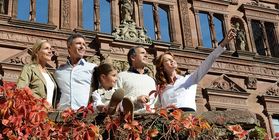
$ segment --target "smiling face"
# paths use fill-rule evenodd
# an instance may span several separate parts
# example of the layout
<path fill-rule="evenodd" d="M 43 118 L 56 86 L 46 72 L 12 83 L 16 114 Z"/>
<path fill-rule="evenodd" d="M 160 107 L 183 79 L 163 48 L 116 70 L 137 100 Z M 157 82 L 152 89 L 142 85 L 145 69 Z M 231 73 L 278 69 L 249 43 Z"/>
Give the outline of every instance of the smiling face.
<path fill-rule="evenodd" d="M 77 60 L 83 58 L 84 54 L 85 56 L 86 49 L 86 45 L 85 40 L 81 37 L 76 37 L 78 38 L 74 38 L 72 42 L 72 43 L 69 44 L 68 49 L 69 54 L 71 59 Z"/>
<path fill-rule="evenodd" d="M 168 54 L 164 54 L 163 59 L 162 57 L 163 61 L 162 59 L 163 62 L 162 63 L 164 70 L 164 71 L 168 73 L 169 72 L 175 71 L 177 68 L 177 63 L 174 59 L 172 55 Z"/>
<path fill-rule="evenodd" d="M 115 70 L 111 70 L 113 71 L 110 71 L 107 75 L 103 74 L 100 76 L 100 82 L 105 89 L 109 89 L 115 86 L 116 85 L 117 77 L 117 71 Z"/>
<path fill-rule="evenodd" d="M 52 48 L 50 44 L 48 42 L 44 42 L 41 46 L 41 47 L 37 52 L 37 59 L 39 62 L 40 63 L 46 63 L 47 61 L 51 61 L 51 57 L 53 56 L 52 52 Z"/>
<path fill-rule="evenodd" d="M 135 51 L 135 55 L 133 56 L 132 57 L 133 64 L 135 68 L 139 68 L 144 67 L 147 65 L 147 59 L 148 61 L 147 54 L 147 53 L 145 49 L 143 48 L 137 48 Z"/>

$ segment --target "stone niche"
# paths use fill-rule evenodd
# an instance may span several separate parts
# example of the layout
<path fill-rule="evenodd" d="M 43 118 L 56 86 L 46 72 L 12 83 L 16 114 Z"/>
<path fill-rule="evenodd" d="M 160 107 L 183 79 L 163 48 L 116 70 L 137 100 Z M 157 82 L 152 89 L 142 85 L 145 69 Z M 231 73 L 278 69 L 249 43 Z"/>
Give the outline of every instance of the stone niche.
<path fill-rule="evenodd" d="M 227 76 L 224 74 L 220 76 L 220 77 L 213 81 L 209 87 L 204 89 L 203 91 L 204 95 L 207 100 L 207 102 L 206 107 L 210 110 L 225 110 L 238 109 L 243 110 L 248 109 L 247 100 L 250 93 L 247 93 L 246 90 L 237 84 Z"/>

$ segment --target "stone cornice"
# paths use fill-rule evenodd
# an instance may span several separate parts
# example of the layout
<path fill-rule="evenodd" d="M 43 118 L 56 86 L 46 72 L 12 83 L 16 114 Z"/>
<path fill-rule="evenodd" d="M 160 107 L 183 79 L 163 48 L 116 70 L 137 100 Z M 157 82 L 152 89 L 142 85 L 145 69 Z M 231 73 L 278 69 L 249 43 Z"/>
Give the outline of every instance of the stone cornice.
<path fill-rule="evenodd" d="M 29 30 L 23 31 L 25 30 L 18 31 L 15 29 L 10 27 L 9 29 L 5 28 L 0 28 L 0 43 L 6 45 L 15 47 L 19 47 L 24 48 L 28 47 L 28 45 L 31 45 L 36 42 L 36 40 L 40 39 L 44 39 L 48 40 L 51 44 L 53 46 L 60 46 L 58 47 L 65 46 L 66 48 L 66 44 L 65 40 L 69 36 L 64 34 L 64 38 L 63 35 L 63 33 L 59 34 L 47 34 L 46 32 L 42 32 L 37 30 L 35 31 Z M 14 43 L 16 44 L 13 44 Z"/>
<path fill-rule="evenodd" d="M 46 24 L 34 22 L 20 20 L 11 18 L 9 21 L 10 25 L 11 24 L 22 26 L 26 26 L 28 29 L 28 27 L 33 28 L 42 29 L 53 30 L 57 28 L 57 27 L 56 25 Z"/>
<path fill-rule="evenodd" d="M 259 1 L 271 3 L 279 4 L 279 1 L 277 0 L 261 0 Z"/>
<path fill-rule="evenodd" d="M 250 4 L 242 4 L 241 9 L 244 10 L 246 18 L 261 20 L 266 21 L 274 22 L 278 22 L 279 18 L 278 20 L 279 10 L 275 9 L 268 8 L 259 6 L 255 6 Z"/>
<path fill-rule="evenodd" d="M 222 5 L 227 5 L 227 7 L 230 3 L 230 1 L 226 0 L 193 0 L 193 2 L 197 2 L 198 1 L 208 3 L 210 3 Z"/>
<path fill-rule="evenodd" d="M 0 30 L 1 32 L 10 33 L 22 34 L 34 36 L 45 37 L 59 39 L 65 39 L 73 32 L 67 32 L 54 30 L 40 29 L 36 29 L 24 26 L 15 25 L 11 24 L 0 24 Z M 17 29 L 20 28 L 20 30 Z"/>
<path fill-rule="evenodd" d="M 193 8 L 196 10 L 211 12 L 217 13 L 226 14 L 228 13 L 228 9 L 227 9 L 230 4 L 230 3 L 226 1 L 214 0 L 193 0 Z"/>

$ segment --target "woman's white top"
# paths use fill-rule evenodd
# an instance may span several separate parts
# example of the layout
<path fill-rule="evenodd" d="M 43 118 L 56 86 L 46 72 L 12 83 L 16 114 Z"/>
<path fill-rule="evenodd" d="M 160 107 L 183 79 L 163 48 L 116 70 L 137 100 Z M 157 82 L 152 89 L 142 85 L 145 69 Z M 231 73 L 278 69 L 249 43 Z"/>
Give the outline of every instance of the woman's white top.
<path fill-rule="evenodd" d="M 54 91 L 54 83 L 50 77 L 49 74 L 42 72 L 42 74 L 46 82 L 47 97 L 47 100 L 50 105 L 52 105 L 53 98 L 54 94 L 53 95 Z"/>
<path fill-rule="evenodd" d="M 197 86 L 198 82 L 205 76 L 215 61 L 226 49 L 219 46 L 211 53 L 199 67 L 197 70 L 196 70 L 191 74 L 184 77 L 179 75 L 177 75 L 177 79 L 173 85 L 169 84 L 166 87 L 163 91 L 160 97 L 160 101 L 161 107 L 165 108 L 171 105 L 173 105 L 177 107 L 178 108 L 191 108 L 195 110 L 196 110 L 196 105 L 195 101 Z"/>

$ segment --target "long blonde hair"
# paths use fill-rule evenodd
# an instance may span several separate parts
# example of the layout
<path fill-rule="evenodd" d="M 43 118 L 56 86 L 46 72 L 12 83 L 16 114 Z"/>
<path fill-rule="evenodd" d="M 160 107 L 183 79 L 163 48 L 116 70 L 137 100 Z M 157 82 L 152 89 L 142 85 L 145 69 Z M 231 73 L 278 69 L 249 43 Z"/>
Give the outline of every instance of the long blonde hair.
<path fill-rule="evenodd" d="M 37 53 L 41 48 L 43 44 L 49 42 L 46 40 L 37 40 L 35 44 L 34 44 L 32 48 L 32 52 L 31 59 L 33 63 L 37 63 L 37 58 L 38 60 L 37 56 Z"/>

